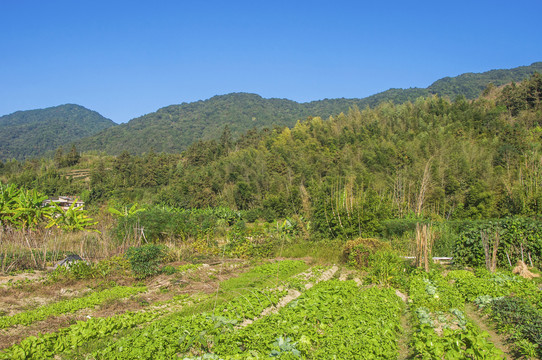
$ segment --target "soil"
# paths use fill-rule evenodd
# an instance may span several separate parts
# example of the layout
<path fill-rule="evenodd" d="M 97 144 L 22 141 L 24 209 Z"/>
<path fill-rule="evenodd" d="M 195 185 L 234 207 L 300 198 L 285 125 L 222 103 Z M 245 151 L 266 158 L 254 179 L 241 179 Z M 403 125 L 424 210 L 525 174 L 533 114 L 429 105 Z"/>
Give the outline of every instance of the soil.
<path fill-rule="evenodd" d="M 403 332 L 400 337 L 398 341 L 398 346 L 399 354 L 398 359 L 402 360 L 411 359 L 411 348 L 409 347 L 409 343 L 412 336 L 413 329 L 410 325 L 410 315 L 406 309 L 401 316 L 401 325 Z"/>
<path fill-rule="evenodd" d="M 69 326 L 79 321 L 85 321 L 90 317 L 108 317 L 121 314 L 127 311 L 136 311 L 144 309 L 159 301 L 169 300 L 177 295 L 184 294 L 211 293 L 215 292 L 220 282 L 236 276 L 249 264 L 245 262 L 223 262 L 209 265 L 184 273 L 176 273 L 172 275 L 159 275 L 147 281 L 147 292 L 133 296 L 127 299 L 119 299 L 105 303 L 93 309 L 83 309 L 75 313 L 51 317 L 46 320 L 37 322 L 27 326 L 20 325 L 0 330 L 0 349 L 8 347 L 19 342 L 26 337 L 56 331 L 61 328 Z M 96 280 L 83 280 L 51 284 L 37 283 L 24 284 L 18 287 L 11 286 L 0 288 L 0 308 L 9 316 L 30 308 L 82 295 L 85 291 L 91 291 L 89 285 L 96 285 Z M 125 279 L 116 283 L 130 286 L 132 281 Z"/>
<path fill-rule="evenodd" d="M 27 280 L 34 281 L 35 281 L 39 280 L 45 276 L 46 272 L 44 271 L 35 271 L 31 273 L 22 273 L 14 275 L 0 275 L 0 285 L 9 283 L 10 282 L 14 283 L 14 282 Z"/>
<path fill-rule="evenodd" d="M 89 286 L 93 283 L 90 281 L 82 281 L 80 282 L 56 283 L 47 285 L 41 282 L 36 282 L 28 284 L 24 284 L 19 286 L 10 286 L 0 288 L 0 309 L 2 309 L 4 316 L 11 316 L 17 313 L 33 308 L 37 306 L 41 306 L 79 296 L 81 296 L 86 292 L 90 291 Z"/>

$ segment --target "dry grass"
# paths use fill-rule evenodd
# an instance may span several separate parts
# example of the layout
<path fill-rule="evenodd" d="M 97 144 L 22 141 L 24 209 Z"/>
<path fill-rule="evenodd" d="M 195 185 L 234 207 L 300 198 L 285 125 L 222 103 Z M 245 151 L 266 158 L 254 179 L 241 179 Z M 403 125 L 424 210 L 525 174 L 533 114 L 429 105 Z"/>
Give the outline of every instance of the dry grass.
<path fill-rule="evenodd" d="M 86 260 L 95 261 L 123 254 L 130 246 L 140 246 L 144 239 L 137 234 L 129 236 L 119 240 L 112 236 L 111 231 L 113 220 L 107 216 L 102 216 L 96 228 L 99 232 L 68 232 L 53 228 L 49 229 L 40 228 L 31 230 L 18 230 L 7 228 L 0 228 L 0 273 L 6 274 L 14 271 L 31 269 L 38 270 L 46 269 L 65 257 L 66 253 L 76 253 Z"/>

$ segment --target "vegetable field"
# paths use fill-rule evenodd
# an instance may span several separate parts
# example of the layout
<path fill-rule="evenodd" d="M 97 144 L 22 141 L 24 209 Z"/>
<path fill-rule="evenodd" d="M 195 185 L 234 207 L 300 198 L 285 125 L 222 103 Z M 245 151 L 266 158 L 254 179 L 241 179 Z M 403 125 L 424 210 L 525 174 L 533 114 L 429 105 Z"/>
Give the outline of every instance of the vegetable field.
<path fill-rule="evenodd" d="M 0 336 L 31 333 L 34 326 L 53 321 L 59 317 L 81 315 L 79 319 L 39 334 L 20 337 L 0 351 L 0 359 L 266 359 L 480 359 L 537 358 L 541 340 L 540 290 L 535 282 L 508 273 L 460 270 L 448 271 L 433 270 L 428 273 L 413 269 L 404 272 L 399 286 L 382 286 L 364 273 L 333 266 L 312 266 L 301 260 L 283 260 L 259 265 L 239 264 L 226 279 L 219 276 L 224 264 L 213 266 L 180 266 L 177 273 L 168 277 L 164 274 L 142 286 L 114 286 L 104 289 L 95 289 L 74 297 L 60 300 L 0 317 Z M 205 272 L 212 283 L 211 289 L 199 291 L 183 284 L 186 280 L 199 281 Z M 516 345 L 493 344 L 493 336 L 513 339 Z M 491 335 L 480 328 L 480 317 L 495 330 Z M 143 300 L 154 293 L 169 295 L 155 301 Z M 111 306 L 116 310 L 105 317 L 99 310 Z M 129 304 L 146 302 L 143 306 L 131 309 Z M 167 282 L 168 286 L 156 287 L 156 281 Z M 468 310 L 474 308 L 477 316 L 471 317 Z"/>

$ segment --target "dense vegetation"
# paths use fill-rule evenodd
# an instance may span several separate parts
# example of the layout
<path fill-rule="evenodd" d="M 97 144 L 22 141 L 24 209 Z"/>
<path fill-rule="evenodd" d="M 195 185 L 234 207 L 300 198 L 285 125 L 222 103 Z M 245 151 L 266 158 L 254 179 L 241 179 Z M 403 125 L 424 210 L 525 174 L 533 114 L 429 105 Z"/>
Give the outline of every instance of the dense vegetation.
<path fill-rule="evenodd" d="M 40 271 L 40 276 L 15 278 L 0 284 L 0 331 L 8 336 L 0 338 L 0 359 L 84 358 L 101 359 L 148 359 L 177 357 L 187 359 L 318 359 L 322 358 L 533 359 L 542 356 L 540 270 L 542 266 L 542 226 L 540 220 L 542 193 L 542 77 L 536 73 L 527 80 L 501 87 L 487 86 L 480 97 L 472 101 L 460 96 L 452 100 L 434 95 L 399 104 L 387 102 L 360 110 L 357 106 L 330 118 L 308 117 L 292 126 L 249 130 L 236 138 L 230 126 L 218 128 L 219 138 L 195 142 L 180 154 L 150 151 L 138 156 L 126 151 L 117 156 L 58 149 L 53 158 L 0 162 L 0 272 L 9 276 L 31 269 Z M 66 209 L 44 203 L 47 196 L 63 194 L 84 200 L 87 209 L 73 205 Z M 453 256 L 452 269 L 445 270 L 430 260 L 435 255 Z M 85 259 L 62 266 L 50 268 L 57 261 L 74 252 Z M 483 331 L 487 323 L 497 326 L 501 333 Z M 237 95 L 258 102 L 257 96 Z M 66 295 L 65 286 L 78 289 Z M 415 255 L 412 261 L 400 255 Z"/>
<path fill-rule="evenodd" d="M 69 144 L 81 138 L 92 135 L 116 124 L 112 121 L 95 112 L 78 105 L 68 104 L 44 109 L 24 111 L 20 111 L 0 117 L 0 159 L 5 160 L 14 158 L 19 160 L 27 158 L 41 156 L 56 149 L 61 146 Z"/>
<path fill-rule="evenodd" d="M 399 104 L 435 94 L 453 99 L 461 94 L 468 99 L 475 99 L 491 83 L 498 86 L 514 81 L 521 81 L 537 71 L 542 71 L 542 63 L 535 63 L 530 66 L 519 67 L 511 70 L 495 70 L 479 74 L 464 74 L 457 77 L 441 79 L 427 88 L 392 89 L 361 99 L 327 99 L 305 103 L 299 103 L 285 99 L 264 99 L 257 94 L 238 93 L 216 96 L 208 100 L 169 106 L 82 140 L 76 145 L 82 150 L 96 150 L 118 155 L 124 151 L 134 154 L 140 154 L 151 151 L 173 153 L 185 150 L 196 140 L 218 139 L 226 125 L 234 138 L 253 128 L 260 130 L 267 127 L 280 126 L 293 127 L 297 121 L 316 116 L 326 119 L 330 116 L 335 116 L 353 107 L 363 109 L 368 106 L 374 107 L 381 103 L 389 101 Z"/>
<path fill-rule="evenodd" d="M 126 152 L 116 157 L 87 156 L 78 166 L 86 166 L 87 177 L 77 178 L 75 170 L 64 169 L 46 160 L 22 163 L 8 162 L 0 165 L 5 180 L 23 187 L 34 188 L 51 195 L 62 193 L 77 194 L 87 202 L 101 202 L 113 199 L 121 204 L 137 202 L 161 204 L 186 209 L 222 206 L 233 209 L 253 211 L 257 217 L 268 219 L 297 216 L 311 221 L 314 233 L 328 238 L 378 235 L 386 219 L 422 217 L 437 220 L 500 218 L 510 216 L 537 216 L 541 210 L 541 108 L 542 78 L 536 74 L 529 81 L 500 88 L 488 88 L 485 95 L 472 102 L 459 98 L 454 102 L 434 96 L 399 105 L 384 103 L 373 109 L 354 109 L 327 120 L 316 117 L 297 123 L 294 127 L 248 132 L 235 141 L 226 127 L 219 140 L 200 141 L 188 148 L 181 156 L 150 152 L 142 156 L 134 156 Z"/>

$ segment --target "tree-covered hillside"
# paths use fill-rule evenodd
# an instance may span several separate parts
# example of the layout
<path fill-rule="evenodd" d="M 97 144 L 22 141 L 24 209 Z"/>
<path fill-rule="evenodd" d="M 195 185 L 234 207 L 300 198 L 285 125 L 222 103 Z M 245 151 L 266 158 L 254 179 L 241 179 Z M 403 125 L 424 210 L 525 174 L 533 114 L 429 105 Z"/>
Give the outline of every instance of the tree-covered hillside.
<path fill-rule="evenodd" d="M 65 170 L 50 162 L 0 163 L 4 181 L 39 190 L 51 195 L 62 193 L 79 194 L 87 202 L 153 203 L 188 209 L 195 208 L 222 207 L 250 211 L 269 220 L 293 215 L 309 220 L 315 234 L 330 238 L 339 237 L 372 236 L 379 232 L 383 221 L 410 218 L 443 219 L 483 219 L 513 216 L 538 216 L 542 210 L 542 77 L 537 74 L 522 83 L 488 89 L 482 97 L 471 102 L 461 97 L 453 101 L 436 96 L 396 105 L 388 102 L 366 109 L 353 108 L 348 113 L 325 119 L 315 117 L 299 122 L 292 128 L 284 127 L 271 130 L 250 130 L 235 141 L 227 129 L 223 129 L 220 139 L 196 142 L 180 155 L 150 152 L 141 157 L 125 152 L 116 157 L 83 156 L 87 182 L 80 180 L 75 170 Z"/>
<path fill-rule="evenodd" d="M 446 77 L 435 82 L 427 88 L 431 94 L 437 94 L 441 96 L 447 96 L 452 99 L 458 95 L 462 95 L 469 99 L 474 99 L 479 96 L 490 82 L 495 86 L 501 86 L 513 82 L 517 82 L 527 78 L 535 72 L 542 73 L 542 62 L 537 62 L 527 66 L 523 66 L 511 69 L 505 69 L 493 70 L 479 74 L 473 73 L 467 73 L 454 77 Z"/>
<path fill-rule="evenodd" d="M 95 112 L 78 105 L 68 104 L 49 108 L 17 112 L 0 117 L 0 159 L 21 159 L 42 156 L 49 151 L 53 151 L 59 147 L 67 145 L 81 138 L 88 136 L 115 125 L 115 123 Z"/>
<path fill-rule="evenodd" d="M 140 154 L 150 151 L 175 153 L 187 149 L 189 145 L 199 140 L 218 139 L 226 125 L 234 138 L 252 128 L 260 129 L 281 126 L 293 127 L 298 120 L 318 116 L 324 119 L 342 112 L 347 112 L 349 108 L 356 107 L 363 109 L 367 106 L 373 107 L 383 102 L 391 101 L 397 104 L 436 94 L 452 98 L 463 95 L 468 99 L 476 98 L 491 82 L 496 86 L 513 81 L 520 81 L 536 71 L 542 71 L 542 62 L 509 70 L 494 70 L 479 74 L 466 74 L 453 78 L 446 78 L 436 82 L 426 89 L 415 88 L 407 89 L 393 89 L 362 99 L 327 99 L 305 103 L 300 103 L 284 99 L 265 99 L 256 94 L 238 93 L 216 96 L 208 100 L 169 106 L 116 127 L 108 129 L 78 142 L 77 147 L 82 150 L 100 150 L 112 154 L 119 154 L 124 151 L 134 154 Z"/>

